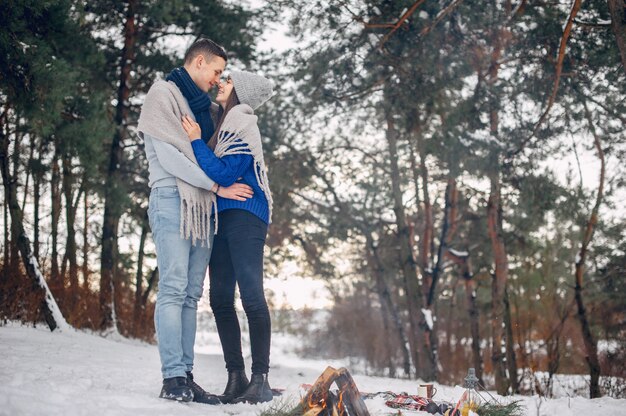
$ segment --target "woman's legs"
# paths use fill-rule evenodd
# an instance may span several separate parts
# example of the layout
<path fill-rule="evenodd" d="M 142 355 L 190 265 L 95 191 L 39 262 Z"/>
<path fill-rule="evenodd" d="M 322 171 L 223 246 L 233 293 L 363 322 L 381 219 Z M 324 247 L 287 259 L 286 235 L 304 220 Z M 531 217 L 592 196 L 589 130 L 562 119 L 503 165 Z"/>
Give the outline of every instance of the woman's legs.
<path fill-rule="evenodd" d="M 246 223 L 245 232 L 235 232 L 228 240 L 234 272 L 238 284 L 243 306 L 247 317 L 249 327 L 252 359 L 252 374 L 266 374 L 269 370 L 269 363 L 271 336 L 271 322 L 269 312 L 264 293 L 263 280 L 263 252 L 267 230 L 267 225 L 256 216 L 246 211 L 240 211 L 244 214 L 237 215 Z"/>
<path fill-rule="evenodd" d="M 214 237 L 212 253 L 209 265 L 210 285 L 210 304 L 215 317 L 219 336 L 223 351 L 226 367 L 229 372 L 244 370 L 244 362 L 242 354 L 240 328 L 234 305 L 234 298 L 236 279 L 231 259 L 228 241 L 228 224 L 223 224 L 221 217 L 218 232 Z"/>
<path fill-rule="evenodd" d="M 216 320 L 228 372 L 243 370 L 244 364 L 241 349 L 241 338 L 239 325 L 234 307 L 234 297 L 235 283 L 238 283 L 242 301 L 249 325 L 252 354 L 252 374 L 263 374 L 268 373 L 271 336 L 271 325 L 269 313 L 263 290 L 263 250 L 268 226 L 257 217 L 247 211 L 234 209 L 220 213 L 218 234 L 215 236 L 213 250 L 210 263 L 210 301 Z"/>

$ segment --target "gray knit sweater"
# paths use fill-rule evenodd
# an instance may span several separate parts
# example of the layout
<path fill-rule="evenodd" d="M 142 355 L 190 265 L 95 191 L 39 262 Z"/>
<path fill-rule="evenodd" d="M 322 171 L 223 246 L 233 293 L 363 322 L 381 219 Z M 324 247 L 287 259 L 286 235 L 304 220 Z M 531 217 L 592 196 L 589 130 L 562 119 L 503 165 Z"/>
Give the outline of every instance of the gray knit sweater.
<path fill-rule="evenodd" d="M 195 118 L 186 100 L 174 82 L 156 81 L 147 93 L 138 122 L 138 134 L 143 140 L 146 134 L 155 139 L 173 145 L 190 160 L 197 165 L 193 151 L 187 135 L 182 126 L 182 117 L 186 115 Z M 203 244 L 209 244 L 211 211 L 215 201 L 215 193 L 194 186 L 176 177 L 176 181 L 181 199 L 181 238 L 191 238 L 194 246 L 198 240 Z"/>

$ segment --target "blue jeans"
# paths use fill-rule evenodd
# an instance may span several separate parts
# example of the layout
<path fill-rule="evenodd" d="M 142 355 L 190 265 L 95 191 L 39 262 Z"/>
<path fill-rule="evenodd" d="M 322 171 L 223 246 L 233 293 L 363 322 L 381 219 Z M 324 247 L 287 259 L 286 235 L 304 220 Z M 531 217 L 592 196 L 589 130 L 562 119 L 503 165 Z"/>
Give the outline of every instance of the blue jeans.
<path fill-rule="evenodd" d="M 180 198 L 177 186 L 153 188 L 150 195 L 148 214 L 156 250 L 159 273 L 158 291 L 155 312 L 155 327 L 162 367 L 163 378 L 186 377 L 186 372 L 193 370 L 194 350 L 196 327 L 197 303 L 203 293 L 203 286 L 211 251 L 210 247 L 199 242 L 194 246 L 189 239 L 182 239 L 180 235 Z"/>

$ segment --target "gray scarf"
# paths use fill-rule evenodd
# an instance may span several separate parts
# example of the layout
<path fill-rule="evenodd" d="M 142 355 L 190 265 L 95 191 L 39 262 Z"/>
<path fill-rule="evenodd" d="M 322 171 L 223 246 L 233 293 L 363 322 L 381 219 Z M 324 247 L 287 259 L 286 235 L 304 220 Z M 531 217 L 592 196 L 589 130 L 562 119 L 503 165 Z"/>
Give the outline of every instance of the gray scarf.
<path fill-rule="evenodd" d="M 143 139 L 143 133 L 174 146 L 193 162 L 197 164 L 194 153 L 186 132 L 182 126 L 182 115 L 188 115 L 194 119 L 193 113 L 179 89 L 174 83 L 160 80 L 154 83 L 147 94 L 141 112 L 138 123 L 138 134 Z M 209 244 L 211 210 L 217 201 L 214 193 L 191 185 L 177 178 L 177 184 L 181 200 L 181 223 L 180 228 L 181 238 L 187 239 L 191 237 L 194 246 L 197 240 Z"/>
<path fill-rule="evenodd" d="M 269 209 L 270 223 L 271 220 L 273 201 L 269 187 L 269 183 L 266 166 L 264 161 L 260 131 L 257 124 L 258 117 L 254 113 L 253 109 L 248 104 L 240 104 L 232 108 L 225 117 L 218 134 L 217 143 L 214 152 L 216 156 L 220 158 L 225 156 L 237 154 L 245 154 L 253 156 L 254 162 L 254 169 L 259 186 L 263 191 L 268 202 Z"/>

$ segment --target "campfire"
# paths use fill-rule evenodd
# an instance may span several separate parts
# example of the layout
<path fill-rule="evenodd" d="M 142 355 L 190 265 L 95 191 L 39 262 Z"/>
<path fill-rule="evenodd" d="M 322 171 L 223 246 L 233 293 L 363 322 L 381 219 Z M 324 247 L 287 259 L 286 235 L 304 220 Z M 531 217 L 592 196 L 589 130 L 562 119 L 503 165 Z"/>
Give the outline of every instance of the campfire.
<path fill-rule="evenodd" d="M 300 407 L 304 416 L 369 416 L 370 414 L 352 377 L 346 368 L 336 369 L 332 367 L 327 367 L 307 393 L 300 403 Z M 336 393 L 330 390 L 334 383 L 337 388 Z"/>

